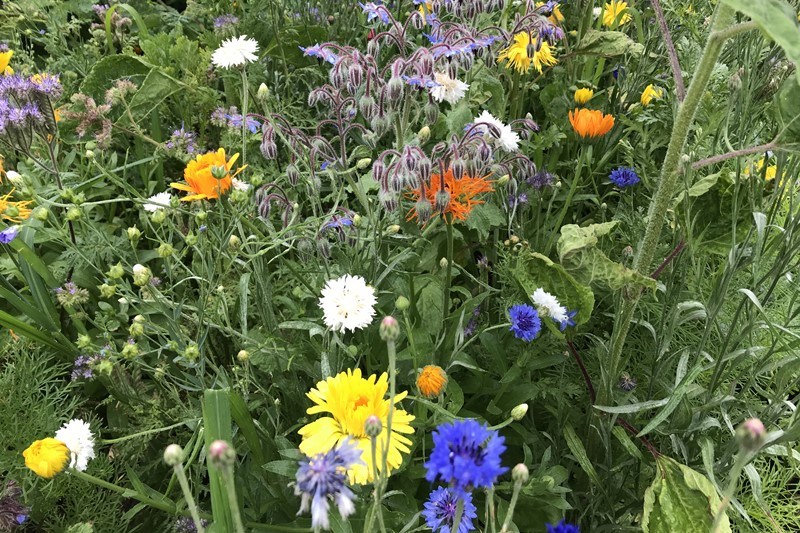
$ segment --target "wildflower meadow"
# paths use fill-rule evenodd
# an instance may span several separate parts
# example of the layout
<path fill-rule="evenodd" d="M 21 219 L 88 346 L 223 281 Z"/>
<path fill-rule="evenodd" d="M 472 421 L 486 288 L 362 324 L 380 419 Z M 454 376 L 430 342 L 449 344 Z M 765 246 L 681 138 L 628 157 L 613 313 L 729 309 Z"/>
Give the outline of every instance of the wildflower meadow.
<path fill-rule="evenodd" d="M 796 0 L 105 0 L 4 0 L 0 10 L 0 531 L 75 533 L 164 532 L 519 533 L 787 533 L 800 531 L 800 7 Z"/>

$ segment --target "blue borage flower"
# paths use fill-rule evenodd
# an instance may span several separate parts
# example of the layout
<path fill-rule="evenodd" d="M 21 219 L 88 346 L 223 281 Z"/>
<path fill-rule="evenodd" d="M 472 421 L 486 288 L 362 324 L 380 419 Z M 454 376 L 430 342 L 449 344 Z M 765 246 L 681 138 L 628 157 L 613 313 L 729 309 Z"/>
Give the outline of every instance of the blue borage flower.
<path fill-rule="evenodd" d="M 300 46 L 299 48 L 303 51 L 304 55 L 321 59 L 335 65 L 339 58 L 339 55 L 325 48 L 324 45 L 316 44 L 314 46 L 304 47 Z"/>
<path fill-rule="evenodd" d="M 329 529 L 329 499 L 335 502 L 343 519 L 355 512 L 354 502 L 355 496 L 346 484 L 347 478 L 347 470 L 356 464 L 364 464 L 361 458 L 362 451 L 350 440 L 346 440 L 337 447 L 323 454 L 319 454 L 312 458 L 305 458 L 299 462 L 299 467 L 296 473 L 295 494 L 301 496 L 301 505 L 298 514 L 311 510 L 312 528 Z"/>
<path fill-rule="evenodd" d="M 12 226 L 0 231 L 0 244 L 8 244 L 12 242 L 17 236 L 19 232 L 19 226 Z"/>
<path fill-rule="evenodd" d="M 638 184 L 641 180 L 633 168 L 627 167 L 618 167 L 610 173 L 609 178 L 617 187 L 624 188 Z"/>
<path fill-rule="evenodd" d="M 472 501 L 472 497 L 470 493 L 459 494 L 445 487 L 439 487 L 431 493 L 428 500 L 424 505 L 424 510 L 422 514 L 426 521 L 427 526 L 432 529 L 434 533 L 451 533 L 455 516 L 458 500 L 462 499 L 464 503 L 461 520 L 459 524 L 458 533 L 467 533 L 475 529 L 473 519 L 477 518 L 476 508 Z"/>
<path fill-rule="evenodd" d="M 465 419 L 439 425 L 433 432 L 433 449 L 428 460 L 425 464 L 427 481 L 433 482 L 438 479 L 448 484 L 454 489 L 461 493 L 480 487 L 487 488 L 493 485 L 497 477 L 508 470 L 501 465 L 501 454 L 505 451 L 504 438 L 495 430 L 490 430 L 487 426 L 472 419 Z"/>
<path fill-rule="evenodd" d="M 565 520 L 562 520 L 555 525 L 549 524 L 546 525 L 547 533 L 580 533 L 580 528 L 576 525 L 570 524 L 565 522 Z"/>
<path fill-rule="evenodd" d="M 559 321 L 554 319 L 559 326 L 560 331 L 565 331 L 567 327 L 571 327 L 576 325 L 574 318 L 577 314 L 578 310 L 567 311 L 567 316 L 565 320 Z"/>
<path fill-rule="evenodd" d="M 525 304 L 512 306 L 508 311 L 512 326 L 508 329 L 513 333 L 516 338 L 529 342 L 535 339 L 541 331 L 541 320 L 536 309 L 529 305 Z"/>
<path fill-rule="evenodd" d="M 228 123 L 229 127 L 241 129 L 242 123 L 243 118 L 241 114 L 225 114 L 226 118 L 228 119 Z M 248 116 L 246 120 L 247 122 L 247 129 L 252 133 L 257 133 L 261 127 L 261 123 L 256 119 L 252 117 Z"/>
<path fill-rule="evenodd" d="M 425 78 L 420 76 L 409 76 L 403 75 L 402 78 L 408 85 L 416 87 L 432 88 L 436 87 L 441 85 L 432 79 Z"/>
<path fill-rule="evenodd" d="M 442 57 L 450 58 L 458 55 L 471 54 L 478 50 L 489 46 L 498 40 L 498 37 L 492 36 L 461 39 L 455 43 L 451 44 L 446 43 L 442 40 L 434 36 L 429 36 L 438 40 L 437 44 L 431 41 L 432 46 L 430 50 L 435 59 Z"/>
<path fill-rule="evenodd" d="M 366 3 L 366 4 L 359 2 L 359 5 L 367 15 L 367 23 L 379 18 L 384 24 L 388 24 L 390 21 L 389 13 L 385 6 L 379 3 L 371 2 Z"/>

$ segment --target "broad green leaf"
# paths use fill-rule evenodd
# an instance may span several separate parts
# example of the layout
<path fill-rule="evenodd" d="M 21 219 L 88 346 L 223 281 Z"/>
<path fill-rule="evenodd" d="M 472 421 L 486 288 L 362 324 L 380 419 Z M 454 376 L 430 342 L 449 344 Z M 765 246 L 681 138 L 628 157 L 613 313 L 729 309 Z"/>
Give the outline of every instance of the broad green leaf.
<path fill-rule="evenodd" d="M 420 292 L 416 302 L 416 307 L 421 319 L 420 328 L 430 335 L 435 336 L 444 328 L 443 321 L 444 318 L 442 308 L 442 285 L 437 278 L 429 278 L 429 282 L 424 286 Z"/>
<path fill-rule="evenodd" d="M 584 446 L 571 425 L 567 424 L 563 429 L 563 433 L 567 444 L 574 457 L 589 477 L 591 481 L 603 490 L 603 485 L 597 472 L 589 459 Z"/>
<path fill-rule="evenodd" d="M 775 41 L 784 51 L 788 59 L 800 66 L 800 27 L 796 10 L 786 0 L 721 0 L 726 4 L 750 17 L 768 37 Z M 800 69 L 795 74 L 799 84 L 800 82 Z"/>
<path fill-rule="evenodd" d="M 78 523 L 80 524 L 75 524 L 69 527 L 66 531 L 66 533 L 94 533 L 94 529 L 92 523 Z"/>
<path fill-rule="evenodd" d="M 561 304 L 572 310 L 578 310 L 575 320 L 577 325 L 585 323 L 589 320 L 594 306 L 594 295 L 589 287 L 581 284 L 560 265 L 555 263 L 545 256 L 538 253 L 521 254 L 512 270 L 513 275 L 523 293 L 529 298 L 537 288 L 541 288 L 557 296 Z"/>
<path fill-rule="evenodd" d="M 166 74 L 159 68 L 152 68 L 137 91 L 134 94 L 130 101 L 129 107 L 132 115 L 136 120 L 143 120 L 162 103 L 167 98 L 181 89 L 182 84 L 177 80 Z"/>
<path fill-rule="evenodd" d="M 229 392 L 225 390 L 206 390 L 202 401 L 205 444 L 206 449 L 216 440 L 222 440 L 232 444 L 232 430 L 231 409 L 229 399 Z M 211 496 L 211 504 L 214 521 L 222 531 L 233 531 L 233 524 L 222 473 L 208 460 L 208 469 L 209 485 Z"/>
<path fill-rule="evenodd" d="M 557 243 L 557 248 L 560 260 L 564 267 L 580 281 L 588 284 L 597 283 L 607 287 L 612 290 L 618 290 L 628 285 L 635 285 L 654 290 L 656 286 L 656 281 L 609 259 L 600 249 L 596 248 L 598 238 L 609 233 L 618 222 L 614 221 L 600 224 L 594 224 L 583 228 L 573 224 L 564 225 L 561 229 L 561 235 Z"/>
<path fill-rule="evenodd" d="M 642 529 L 644 533 L 707 533 L 712 525 L 715 511 L 720 507 L 721 501 L 712 483 L 704 476 L 688 467 L 665 456 L 660 456 L 657 460 L 656 476 L 650 487 L 645 491 Z M 732 531 L 727 515 L 724 515 L 718 533 L 728 533 Z"/>
<path fill-rule="evenodd" d="M 644 50 L 644 46 L 634 41 L 624 33 L 617 31 L 608 31 L 588 30 L 581 41 L 573 51 L 574 54 L 580 54 L 595 55 L 605 57 L 614 57 L 626 54 L 630 54 L 634 56 L 641 56 Z"/>
<path fill-rule="evenodd" d="M 790 78 L 785 80 L 783 86 L 776 96 L 774 109 L 776 110 L 778 120 L 782 129 L 780 140 L 783 143 L 800 143 L 800 86 L 795 79 Z"/>
<path fill-rule="evenodd" d="M 673 210 L 677 207 L 687 194 L 691 198 L 700 197 L 713 188 L 717 183 L 722 172 L 716 172 L 698 180 L 686 191 L 681 191 L 673 201 L 672 206 Z"/>
<path fill-rule="evenodd" d="M 482 242 L 486 239 L 493 228 L 504 225 L 506 221 L 505 217 L 500 209 L 494 204 L 485 203 L 475 206 L 470 213 L 466 221 L 467 228 L 477 230 L 479 237 L 479 241 Z"/>
<path fill-rule="evenodd" d="M 123 78 L 130 80 L 138 85 L 150 71 L 150 67 L 141 60 L 135 57 L 126 55 L 114 55 L 102 59 L 95 63 L 81 84 L 79 91 L 95 99 L 98 103 L 102 103 L 104 92 L 112 86 L 116 80 Z"/>
<path fill-rule="evenodd" d="M 269 472 L 285 477 L 291 478 L 295 478 L 298 467 L 298 461 L 290 460 L 275 460 L 264 465 L 263 468 Z"/>
<path fill-rule="evenodd" d="M 469 104 L 466 100 L 463 100 L 446 114 L 446 121 L 449 134 L 459 134 L 463 132 L 465 125 L 473 120 L 473 114 Z"/>

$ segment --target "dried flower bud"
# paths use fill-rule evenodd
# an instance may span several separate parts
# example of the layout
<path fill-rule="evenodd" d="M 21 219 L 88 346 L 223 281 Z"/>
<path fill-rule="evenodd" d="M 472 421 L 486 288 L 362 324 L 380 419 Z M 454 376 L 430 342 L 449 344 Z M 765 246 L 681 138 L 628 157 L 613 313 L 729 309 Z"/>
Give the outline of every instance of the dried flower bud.
<path fill-rule="evenodd" d="M 169 466 L 173 467 L 178 465 L 183 461 L 184 451 L 179 444 L 170 444 L 165 448 L 163 456 L 164 462 Z"/>
<path fill-rule="evenodd" d="M 520 421 L 527 414 L 529 407 L 527 403 L 523 403 L 518 405 L 512 409 L 510 414 L 511 418 L 515 421 Z"/>

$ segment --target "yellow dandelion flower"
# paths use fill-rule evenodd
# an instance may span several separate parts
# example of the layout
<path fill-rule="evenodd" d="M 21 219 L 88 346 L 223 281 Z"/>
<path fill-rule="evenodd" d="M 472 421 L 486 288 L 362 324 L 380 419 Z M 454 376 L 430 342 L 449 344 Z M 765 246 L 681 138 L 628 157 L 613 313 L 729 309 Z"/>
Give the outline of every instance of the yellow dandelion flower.
<path fill-rule="evenodd" d="M 11 59 L 14 53 L 13 50 L 8 50 L 4 52 L 0 52 L 0 72 L 4 75 L 11 75 L 14 73 L 13 69 L 9 66 Z"/>
<path fill-rule="evenodd" d="M 640 100 L 642 106 L 648 106 L 652 100 L 657 99 L 661 99 L 663 96 L 663 89 L 656 87 L 652 84 L 649 84 L 644 90 L 641 95 Z"/>
<path fill-rule="evenodd" d="M 328 413 L 329 415 L 311 422 L 298 430 L 302 438 L 300 451 L 310 457 L 327 452 L 348 438 L 362 451 L 361 458 L 364 464 L 353 465 L 348 472 L 350 483 L 367 484 L 374 480 L 374 465 L 371 452 L 371 439 L 366 435 L 365 424 L 368 417 L 374 415 L 381 421 L 382 429 L 376 440 L 378 449 L 377 458 L 379 471 L 391 472 L 402 464 L 404 453 L 409 453 L 411 440 L 402 434 L 413 434 L 414 430 L 410 424 L 416 417 L 396 406 L 393 411 L 391 436 L 387 430 L 390 401 L 385 398 L 388 388 L 388 377 L 385 372 L 378 378 L 375 374 L 363 379 L 360 368 L 344 372 L 320 382 L 306 395 L 316 404 L 307 410 L 308 414 Z M 386 464 L 382 464 L 382 449 L 388 441 L 388 451 Z M 405 391 L 395 395 L 395 405 L 408 395 Z"/>
<path fill-rule="evenodd" d="M 9 199 L 14 191 L 13 189 L 5 195 L 0 197 L 0 218 L 11 222 L 18 223 L 26 219 L 30 216 L 31 212 L 28 205 L 32 204 L 32 201 L 15 201 L 9 200 Z"/>
<path fill-rule="evenodd" d="M 582 88 L 575 91 L 574 95 L 574 99 L 575 103 L 579 105 L 583 105 L 587 103 L 594 95 L 594 90 L 586 88 Z"/>
<path fill-rule="evenodd" d="M 616 0 L 612 0 L 605 4 L 602 15 L 603 21 L 603 25 L 607 27 L 618 27 L 627 23 L 632 19 L 631 15 L 627 12 L 628 4 L 626 1 Z"/>
<path fill-rule="evenodd" d="M 418 376 L 416 382 L 417 387 L 421 395 L 427 398 L 435 398 L 444 392 L 448 382 L 448 377 L 445 371 L 440 367 L 436 365 L 427 365 L 422 370 Z"/>
<path fill-rule="evenodd" d="M 48 479 L 50 479 L 65 469 L 70 453 L 65 443 L 53 438 L 46 438 L 34 442 L 22 453 L 27 467 L 39 476 Z"/>
<path fill-rule="evenodd" d="M 508 47 L 500 52 L 498 58 L 498 62 L 503 61 L 507 61 L 507 67 L 513 68 L 522 73 L 527 72 L 532 64 L 537 72 L 542 73 L 542 66 L 552 66 L 558 63 L 557 59 L 553 55 L 549 44 L 545 41 L 541 41 L 538 51 L 536 49 L 537 43 L 536 39 L 531 39 L 530 33 L 524 32 L 520 32 L 514 36 L 514 42 Z M 528 54 L 532 51 L 532 56 Z"/>
<path fill-rule="evenodd" d="M 191 201 L 207 199 L 215 199 L 230 189 L 232 185 L 232 179 L 246 167 L 240 167 L 235 173 L 230 172 L 239 155 L 235 154 L 227 161 L 224 148 L 220 148 L 215 152 L 211 152 L 198 156 L 188 163 L 184 171 L 184 178 L 186 183 L 171 182 L 171 187 L 184 191 L 193 193 L 181 199 L 184 201 Z"/>

